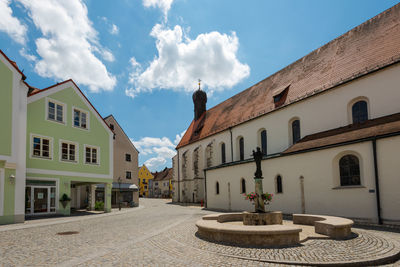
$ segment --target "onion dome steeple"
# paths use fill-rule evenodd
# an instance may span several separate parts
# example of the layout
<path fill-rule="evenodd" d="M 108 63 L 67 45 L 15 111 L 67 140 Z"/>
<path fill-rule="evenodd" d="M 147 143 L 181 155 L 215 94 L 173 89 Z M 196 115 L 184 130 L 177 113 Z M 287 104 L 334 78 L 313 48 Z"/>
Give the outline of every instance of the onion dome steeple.
<path fill-rule="evenodd" d="M 201 81 L 199 78 L 199 84 L 198 82 L 199 88 L 193 94 L 192 98 L 194 103 L 194 119 L 195 121 L 199 119 L 201 116 L 206 110 L 207 95 L 203 90 L 202 91 L 200 85 Z"/>

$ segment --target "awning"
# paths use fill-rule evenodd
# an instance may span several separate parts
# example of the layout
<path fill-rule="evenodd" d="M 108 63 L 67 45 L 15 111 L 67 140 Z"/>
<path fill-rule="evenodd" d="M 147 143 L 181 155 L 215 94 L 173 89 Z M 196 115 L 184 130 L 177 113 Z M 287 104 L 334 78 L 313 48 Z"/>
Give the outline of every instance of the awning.
<path fill-rule="evenodd" d="M 138 191 L 138 186 L 134 184 L 125 183 L 121 183 L 120 187 L 119 184 L 120 183 L 114 182 L 112 184 L 112 188 L 115 189 L 128 190 L 134 191 Z M 100 188 L 104 188 L 104 184 L 99 184 L 95 187 Z"/>

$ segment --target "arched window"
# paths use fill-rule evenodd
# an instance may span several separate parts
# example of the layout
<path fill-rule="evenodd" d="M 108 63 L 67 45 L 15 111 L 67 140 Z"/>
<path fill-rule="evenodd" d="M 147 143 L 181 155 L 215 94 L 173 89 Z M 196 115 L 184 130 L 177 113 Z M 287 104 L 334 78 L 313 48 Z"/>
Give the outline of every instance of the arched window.
<path fill-rule="evenodd" d="M 244 160 L 244 138 L 242 137 L 240 137 L 239 142 L 239 150 L 240 160 Z"/>
<path fill-rule="evenodd" d="M 225 143 L 222 143 L 221 146 L 221 162 L 222 164 L 226 162 L 226 154 L 225 147 Z"/>
<path fill-rule="evenodd" d="M 266 130 L 262 130 L 260 133 L 261 143 L 261 150 L 265 156 L 266 154 L 267 156 L 267 134 Z"/>
<path fill-rule="evenodd" d="M 282 178 L 279 174 L 276 178 L 276 193 L 283 193 L 282 180 Z"/>
<path fill-rule="evenodd" d="M 339 160 L 340 178 L 340 185 L 343 186 L 359 185 L 361 184 L 360 177 L 360 171 L 359 160 L 356 156 L 352 155 L 345 155 Z"/>
<path fill-rule="evenodd" d="M 300 121 L 298 120 L 294 120 L 292 123 L 292 142 L 293 144 L 297 143 L 300 139 Z"/>
<path fill-rule="evenodd" d="M 241 193 L 246 193 L 246 182 L 244 178 L 242 178 L 241 181 Z"/>
<path fill-rule="evenodd" d="M 367 102 L 363 100 L 362 100 L 353 104 L 352 109 L 352 119 L 353 123 L 362 123 L 368 120 L 368 111 Z"/>
<path fill-rule="evenodd" d="M 219 182 L 216 182 L 216 193 L 218 196 L 219 192 Z"/>

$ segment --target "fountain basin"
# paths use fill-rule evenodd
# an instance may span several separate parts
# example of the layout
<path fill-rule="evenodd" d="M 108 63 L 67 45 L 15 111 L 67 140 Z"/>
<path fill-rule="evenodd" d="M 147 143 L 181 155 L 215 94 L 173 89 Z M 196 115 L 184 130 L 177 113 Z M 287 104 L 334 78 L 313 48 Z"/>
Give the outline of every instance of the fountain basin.
<path fill-rule="evenodd" d="M 227 214 L 221 214 L 209 216 L 204 216 L 202 220 L 197 221 L 196 225 L 198 229 L 198 235 L 207 240 L 219 242 L 225 242 L 237 245 L 248 246 L 288 246 L 298 244 L 300 241 L 299 233 L 302 231 L 301 227 L 291 226 L 278 224 L 266 225 L 247 225 L 231 224 L 228 222 L 237 221 L 243 221 L 243 213 L 229 213 Z"/>
<path fill-rule="evenodd" d="M 282 224 L 282 212 L 278 211 L 275 211 L 271 212 L 260 213 L 248 212 L 243 212 L 243 224 L 246 225 L 265 225 Z"/>

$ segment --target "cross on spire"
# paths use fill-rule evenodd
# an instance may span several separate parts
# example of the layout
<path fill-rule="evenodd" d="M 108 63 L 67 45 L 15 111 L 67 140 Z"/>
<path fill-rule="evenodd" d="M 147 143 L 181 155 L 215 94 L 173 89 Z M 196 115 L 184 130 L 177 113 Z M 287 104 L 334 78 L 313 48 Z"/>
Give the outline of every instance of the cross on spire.
<path fill-rule="evenodd" d="M 198 79 L 198 83 L 199 87 L 198 90 L 201 90 L 201 86 L 200 88 L 201 83 L 201 79 Z"/>

